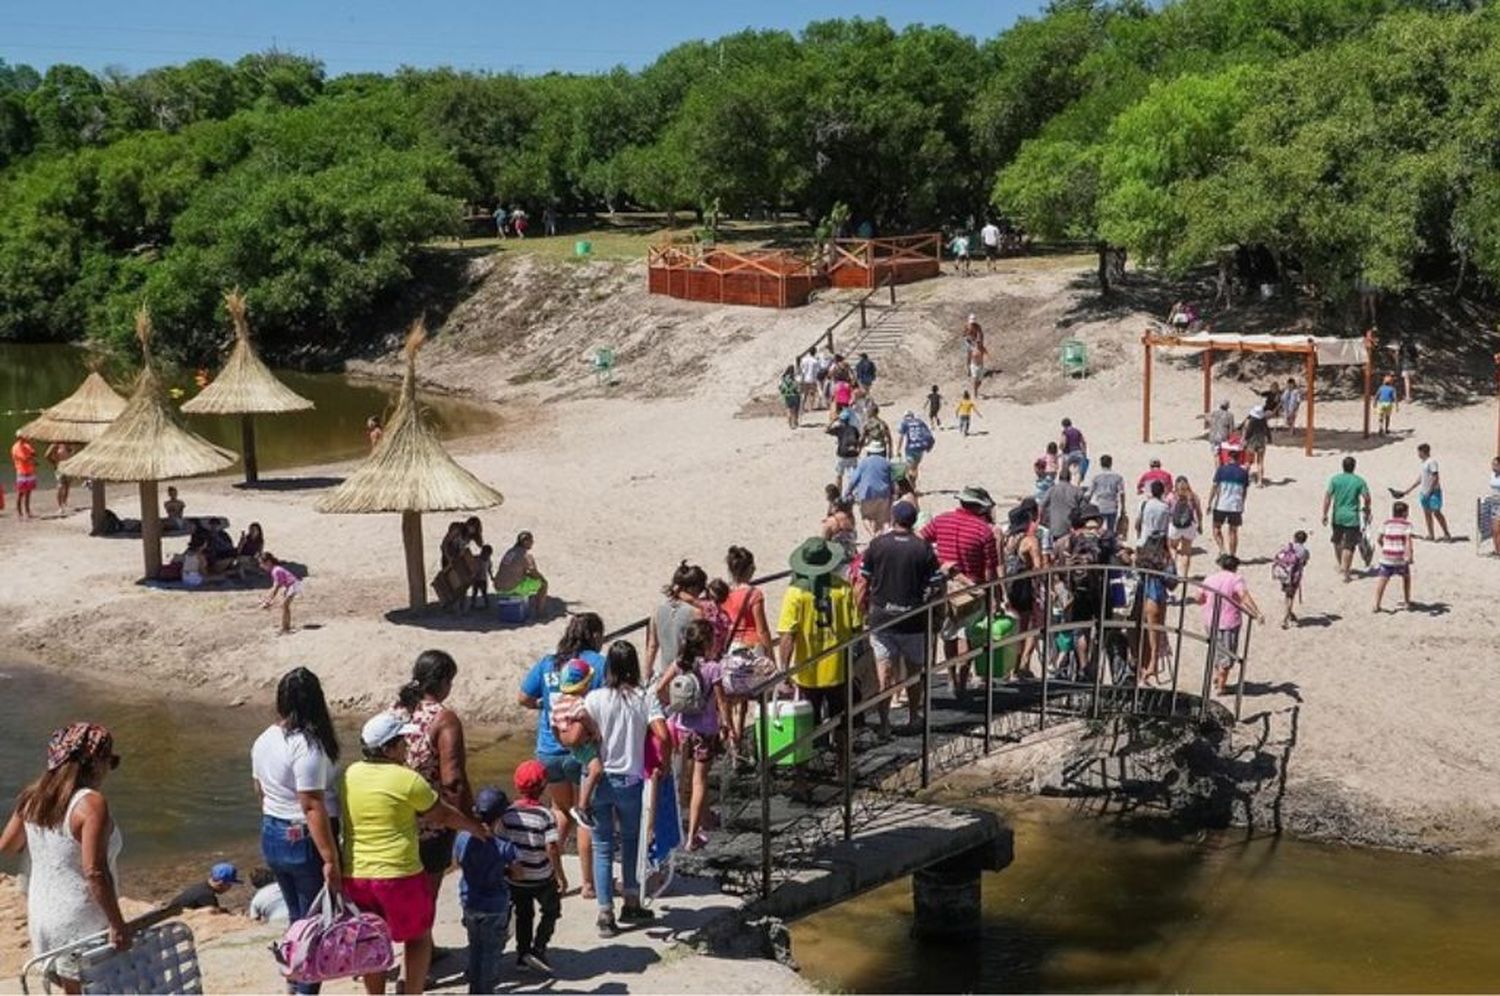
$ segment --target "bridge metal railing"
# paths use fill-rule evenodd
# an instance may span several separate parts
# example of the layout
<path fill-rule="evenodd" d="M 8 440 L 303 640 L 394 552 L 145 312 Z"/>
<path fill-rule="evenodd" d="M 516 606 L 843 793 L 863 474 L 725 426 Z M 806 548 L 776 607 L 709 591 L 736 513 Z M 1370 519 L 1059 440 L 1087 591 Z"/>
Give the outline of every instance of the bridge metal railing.
<path fill-rule="evenodd" d="M 784 662 L 777 673 L 752 689 L 748 697 L 758 703 L 755 725 L 761 837 L 760 892 L 768 897 L 772 888 L 772 774 L 782 760 L 816 748 L 818 741 L 835 736 L 843 839 L 852 838 L 855 790 L 853 745 L 855 721 L 905 692 L 923 697 L 919 783 L 926 789 L 932 777 L 934 672 L 984 660 L 982 752 L 992 752 L 997 694 L 1001 687 L 995 681 L 995 651 L 1015 647 L 1018 671 L 1029 666 L 1035 649 L 1039 672 L 1029 684 L 1037 691 L 1038 729 L 1058 715 L 1100 717 L 1107 705 L 1113 713 L 1202 720 L 1212 705 L 1215 668 L 1225 671 L 1223 686 L 1234 676 L 1233 718 L 1240 716 L 1254 616 L 1242 609 L 1243 626 L 1220 632 L 1225 596 L 1195 580 L 1117 564 L 1082 567 L 1049 566 L 952 591 L 869 629 L 862 629 L 804 661 Z M 771 752 L 768 748 L 775 701 L 782 687 L 835 656 L 842 663 L 842 710 Z M 924 621 L 924 666 L 889 687 L 855 698 L 855 660 L 872 634 L 888 630 L 919 617 Z M 1006 587 L 1029 579 L 1040 608 L 1040 625 L 1018 628 L 997 640 L 989 621 L 1004 613 Z M 1168 588 L 1161 622 L 1147 623 L 1139 610 L 1117 618 L 1115 610 L 1131 606 L 1129 596 L 1112 606 L 1111 588 L 1156 577 Z M 949 657 L 940 657 L 936 646 L 944 619 L 956 603 L 964 604 L 959 618 L 982 620 L 983 641 Z M 1144 688 L 1141 682 L 1141 657 L 1153 633 L 1170 648 L 1170 688 Z M 1188 604 L 1213 604 L 1204 631 L 1187 626 Z M 1098 605 L 1084 605 L 1068 593 L 1081 587 L 1098 593 Z M 1202 665 L 1185 664 L 1184 645 L 1203 647 Z M 1097 576 L 1079 586 L 1079 572 Z M 1176 622 L 1169 621 L 1175 587 Z"/>

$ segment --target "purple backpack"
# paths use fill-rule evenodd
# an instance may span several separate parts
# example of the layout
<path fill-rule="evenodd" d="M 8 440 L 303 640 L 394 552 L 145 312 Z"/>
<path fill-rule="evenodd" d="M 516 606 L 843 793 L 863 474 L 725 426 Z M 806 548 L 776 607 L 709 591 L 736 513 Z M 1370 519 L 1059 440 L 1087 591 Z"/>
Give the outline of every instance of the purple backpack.
<path fill-rule="evenodd" d="M 307 916 L 290 925 L 280 941 L 270 946 L 285 978 L 292 983 L 313 983 L 386 972 L 396 963 L 389 927 L 379 915 L 363 912 L 341 896 L 331 897 L 325 887 L 314 901 Z"/>

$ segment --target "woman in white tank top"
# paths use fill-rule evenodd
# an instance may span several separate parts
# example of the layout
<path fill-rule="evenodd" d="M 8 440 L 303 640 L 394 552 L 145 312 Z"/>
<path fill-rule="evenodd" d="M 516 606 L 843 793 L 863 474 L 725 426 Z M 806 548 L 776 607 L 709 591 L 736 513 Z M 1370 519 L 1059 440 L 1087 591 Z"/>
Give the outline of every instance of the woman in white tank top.
<path fill-rule="evenodd" d="M 15 853 L 25 850 L 29 854 L 28 921 L 32 956 L 38 955 L 106 931 L 115 947 L 124 951 L 130 943 L 116 888 L 116 864 L 123 840 L 109 813 L 107 803 L 99 790 L 108 773 L 120 764 L 108 729 L 95 724 L 77 723 L 54 731 L 49 741 L 47 771 L 21 792 L 13 814 L 0 837 L 0 851 Z"/>

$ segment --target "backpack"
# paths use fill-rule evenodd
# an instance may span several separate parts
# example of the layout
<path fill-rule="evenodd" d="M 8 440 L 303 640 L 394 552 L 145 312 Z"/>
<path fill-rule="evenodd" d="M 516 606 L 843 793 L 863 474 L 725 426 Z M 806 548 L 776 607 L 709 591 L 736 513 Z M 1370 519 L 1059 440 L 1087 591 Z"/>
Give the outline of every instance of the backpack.
<path fill-rule="evenodd" d="M 1024 616 L 1035 607 L 1035 596 L 1034 577 L 1007 581 L 1005 591 L 1007 603 L 1018 614 Z M 1029 569 L 1020 552 L 1020 543 L 1016 542 L 1014 549 L 1008 549 L 1005 556 L 1004 571 L 1008 577 L 1024 573 Z"/>
<path fill-rule="evenodd" d="M 1289 543 L 1278 551 L 1272 561 L 1271 568 L 1272 577 L 1278 584 L 1285 585 L 1295 584 L 1299 577 L 1301 565 L 1300 557 L 1293 544 Z"/>
<path fill-rule="evenodd" d="M 1059 559 L 1060 565 L 1068 569 L 1063 576 L 1069 588 L 1075 591 L 1097 586 L 1103 582 L 1102 574 L 1083 569 L 1104 563 L 1104 552 L 1098 536 L 1084 532 L 1076 532 L 1069 535 L 1065 549 Z"/>
<path fill-rule="evenodd" d="M 1157 538 L 1152 538 L 1138 547 L 1134 560 L 1135 566 L 1142 570 L 1155 571 L 1165 571 L 1170 561 L 1165 544 Z"/>
<path fill-rule="evenodd" d="M 390 930 L 384 919 L 373 913 L 363 912 L 342 897 L 332 898 L 324 888 L 310 906 L 308 915 L 289 926 L 280 940 L 270 946 L 285 978 L 293 983 L 313 983 L 385 972 L 395 964 Z"/>
<path fill-rule="evenodd" d="M 931 450 L 935 445 L 935 437 L 931 430 L 926 423 L 919 420 L 913 420 L 907 427 L 907 442 L 906 446 L 909 451 L 924 453 Z"/>
<path fill-rule="evenodd" d="M 669 694 L 668 711 L 674 715 L 691 717 L 702 713 L 707 706 L 707 694 L 704 684 L 695 672 L 680 670 L 669 683 Z"/>
<path fill-rule="evenodd" d="M 1171 511 L 1170 524 L 1177 529 L 1185 529 L 1193 526 L 1195 519 L 1192 502 L 1187 499 L 1179 498 L 1172 503 Z"/>
<path fill-rule="evenodd" d="M 856 458 L 861 454 L 860 431 L 848 423 L 841 423 L 837 436 L 836 455 L 841 458 Z"/>

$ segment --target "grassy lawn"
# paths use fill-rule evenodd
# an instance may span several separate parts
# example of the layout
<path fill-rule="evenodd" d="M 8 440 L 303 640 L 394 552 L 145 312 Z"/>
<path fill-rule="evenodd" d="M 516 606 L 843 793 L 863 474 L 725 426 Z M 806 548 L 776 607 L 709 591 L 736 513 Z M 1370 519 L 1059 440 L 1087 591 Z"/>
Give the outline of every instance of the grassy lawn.
<path fill-rule="evenodd" d="M 502 241 L 494 236 L 464 239 L 461 244 L 451 239 L 437 240 L 427 244 L 430 249 L 472 252 L 478 249 L 494 249 L 509 253 L 524 252 L 555 260 L 575 259 L 575 243 L 583 239 L 591 243 L 590 258 L 613 261 L 631 261 L 645 258 L 651 245 L 664 241 L 670 234 L 685 238 L 694 231 L 691 215 L 679 216 L 679 225 L 669 230 L 663 216 L 658 214 L 620 214 L 612 218 L 601 216 L 589 227 L 583 219 L 569 219 L 554 238 L 531 233 L 523 240 L 512 237 Z M 720 244 L 747 248 L 767 245 L 805 242 L 810 236 L 810 229 L 804 225 L 782 223 L 730 221 L 720 224 Z M 541 233 L 541 222 L 533 221 L 532 233 Z"/>

